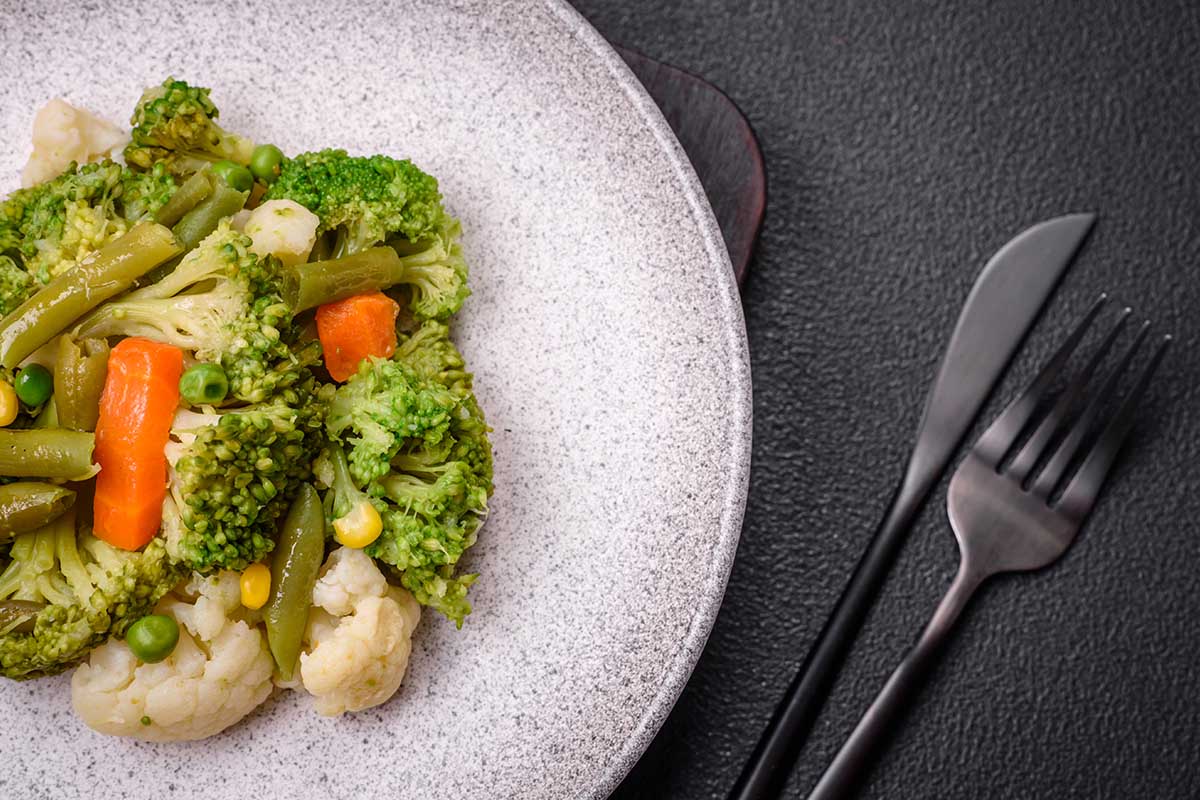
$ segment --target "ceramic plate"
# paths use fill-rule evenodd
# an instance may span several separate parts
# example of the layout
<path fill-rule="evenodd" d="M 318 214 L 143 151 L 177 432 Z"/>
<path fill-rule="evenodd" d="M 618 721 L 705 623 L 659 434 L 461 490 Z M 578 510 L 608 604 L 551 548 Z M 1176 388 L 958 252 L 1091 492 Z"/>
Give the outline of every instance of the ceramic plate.
<path fill-rule="evenodd" d="M 13 188 L 26 155 L 34 107 L 58 95 L 119 122 L 127 118 L 142 88 L 171 74 L 211 88 L 226 127 L 293 152 L 331 146 L 410 157 L 439 178 L 449 209 L 463 221 L 473 294 L 458 319 L 456 336 L 475 374 L 478 395 L 495 430 L 496 474 L 492 514 L 467 565 L 482 576 L 471 593 L 475 609 L 462 630 L 428 612 L 422 620 L 405 684 L 386 706 L 337 719 L 320 718 L 299 693 L 278 697 L 224 735 L 196 744 L 153 745 L 100 737 L 72 716 L 67 677 L 0 685 L 0 794 L 9 797 L 162 797 L 216 799 L 257 797 L 550 798 L 605 797 L 644 750 L 680 692 L 703 646 L 720 603 L 742 522 L 751 435 L 750 380 L 742 315 L 725 249 L 693 171 L 656 107 L 614 52 L 574 10 L 553 0 L 404 3 L 250 2 L 219 14 L 201 3 L 121 3 L 6 6 L 0 28 L 0 73 L 17 79 L 0 82 L 0 189 Z"/>

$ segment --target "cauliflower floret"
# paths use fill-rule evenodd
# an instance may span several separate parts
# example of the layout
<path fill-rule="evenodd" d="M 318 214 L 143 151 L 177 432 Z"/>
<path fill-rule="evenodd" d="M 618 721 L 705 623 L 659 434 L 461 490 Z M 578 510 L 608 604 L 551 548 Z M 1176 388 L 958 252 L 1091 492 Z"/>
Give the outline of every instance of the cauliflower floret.
<path fill-rule="evenodd" d="M 331 553 L 323 567 L 313 590 L 313 605 L 323 609 L 333 616 L 342 617 L 352 614 L 359 601 L 369 597 L 383 597 L 387 589 L 386 580 L 371 558 L 360 550 L 342 546 Z"/>
<path fill-rule="evenodd" d="M 210 641 L 220 634 L 234 611 L 240 608 L 240 579 L 238 573 L 227 570 L 214 575 L 202 576 L 196 573 L 180 593 L 187 599 L 195 598 L 191 605 L 180 603 L 175 606 L 173 615 L 178 622 L 202 641 Z"/>
<path fill-rule="evenodd" d="M 61 174 L 72 161 L 84 163 L 105 155 L 125 141 L 128 137 L 120 129 L 84 110 L 75 108 L 60 98 L 50 101 L 37 112 L 33 126 L 33 151 L 22 173 L 22 186 L 29 187 Z"/>
<path fill-rule="evenodd" d="M 320 219 L 305 207 L 291 200 L 278 199 L 265 202 L 253 210 L 245 220 L 243 230 L 252 240 L 251 250 L 259 256 L 274 255 L 285 265 L 299 264 L 306 261 L 316 240 L 316 233 Z"/>
<path fill-rule="evenodd" d="M 240 232 L 244 232 L 246 224 L 254 210 L 243 208 L 232 215 L 229 219 L 229 224 L 232 229 Z"/>
<path fill-rule="evenodd" d="M 300 676 L 304 689 L 315 696 L 315 708 L 321 715 L 336 716 L 348 711 L 358 711 L 384 703 L 397 691 L 405 674 L 411 650 L 411 636 L 420 618 L 420 607 L 410 593 L 401 588 L 389 586 L 371 558 L 360 550 L 344 547 L 330 554 L 314 589 L 312 610 L 306 635 L 307 647 L 300 657 Z"/>
<path fill-rule="evenodd" d="M 227 571 L 205 578 L 195 576 L 178 596 L 167 596 L 155 611 L 173 617 L 182 625 L 178 645 L 168 658 L 157 664 L 142 664 L 122 640 L 112 639 L 94 651 L 72 677 L 72 700 L 76 713 L 89 726 L 102 733 L 155 741 L 180 741 L 207 738 L 240 721 L 271 694 L 273 662 L 262 631 L 230 616 L 239 606 L 238 573 Z"/>

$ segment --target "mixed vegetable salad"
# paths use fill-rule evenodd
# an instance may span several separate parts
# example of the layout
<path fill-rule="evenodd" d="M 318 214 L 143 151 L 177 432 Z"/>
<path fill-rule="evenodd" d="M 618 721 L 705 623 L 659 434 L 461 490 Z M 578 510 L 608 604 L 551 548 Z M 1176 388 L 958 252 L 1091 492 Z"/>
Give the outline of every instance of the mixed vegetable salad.
<path fill-rule="evenodd" d="M 281 686 L 308 692 L 323 715 L 360 710 L 387 701 L 402 681 L 421 605 L 462 625 L 474 576 L 457 569 L 485 517 L 493 483 L 489 431 L 447 324 L 469 295 L 458 222 L 445 211 L 436 180 L 408 161 L 328 150 L 293 155 L 222 129 L 209 90 L 170 78 L 141 95 L 128 133 L 58 99 L 38 112 L 25 185 L 0 203 L 0 674 L 16 680 L 55 674 L 82 662 L 72 678 L 73 706 L 87 724 L 102 732 L 158 741 L 211 736 L 238 721 Z"/>

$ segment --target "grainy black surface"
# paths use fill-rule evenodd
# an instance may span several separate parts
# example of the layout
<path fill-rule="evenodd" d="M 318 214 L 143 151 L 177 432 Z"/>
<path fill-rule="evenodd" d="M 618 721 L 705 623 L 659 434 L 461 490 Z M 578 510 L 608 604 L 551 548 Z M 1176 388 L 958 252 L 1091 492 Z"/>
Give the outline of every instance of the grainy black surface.
<path fill-rule="evenodd" d="M 734 2 L 643 3 L 639 0 L 577 0 L 577 6 L 608 38 L 708 78 L 727 92 L 748 116 L 765 152 L 769 185 L 767 217 L 744 295 L 755 384 L 754 468 L 743 538 L 722 611 L 696 672 L 659 737 L 614 798 L 723 798 L 869 536 L 905 457 L 929 379 L 969 284 L 988 255 L 1028 223 L 1067 211 L 1098 210 L 1102 221 L 989 407 L 989 415 L 1027 379 L 1074 317 L 1102 290 L 1164 321 L 1179 341 L 1146 404 L 1142 422 L 1081 540 L 1047 572 L 998 580 L 983 590 L 935 676 L 862 794 L 875 798 L 1180 798 L 1200 796 L 1200 478 L 1200 354 L 1200 272 L 1200 7 L 1193 2 L 1014 0 Z M 944 521 L 944 487 L 924 512 L 796 771 L 789 797 L 804 796 L 934 606 L 955 567 L 955 546 Z"/>

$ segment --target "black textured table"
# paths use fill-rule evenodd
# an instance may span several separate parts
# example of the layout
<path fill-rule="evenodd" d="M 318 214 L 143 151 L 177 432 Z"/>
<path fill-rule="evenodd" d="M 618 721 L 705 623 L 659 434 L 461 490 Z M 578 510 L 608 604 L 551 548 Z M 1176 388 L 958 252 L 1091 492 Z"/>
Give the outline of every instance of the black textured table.
<path fill-rule="evenodd" d="M 1187 798 L 1200 796 L 1200 360 L 1200 10 L 1194 0 L 1156 3 L 1120 1 L 760 2 L 577 0 L 577 6 L 609 38 L 712 80 L 740 105 L 757 132 L 765 155 L 769 190 L 766 221 L 744 293 L 755 390 L 754 462 L 745 527 L 724 606 L 695 674 L 660 735 L 614 798 L 723 798 L 852 568 L 893 487 L 920 414 L 923 395 L 961 302 L 984 259 L 1008 238 L 1033 221 L 1069 211 L 1097 210 L 1102 221 L 999 390 L 1006 397 L 1026 380 L 1071 319 L 1103 289 L 1175 331 L 1179 342 L 1146 402 L 1142 423 L 1081 539 L 1059 564 L 1042 573 L 996 580 L 979 597 L 929 685 L 862 794 L 877 798 Z M 803 798 L 935 605 L 955 569 L 956 551 L 944 518 L 944 482 L 920 519 L 793 776 L 790 796 Z"/>

